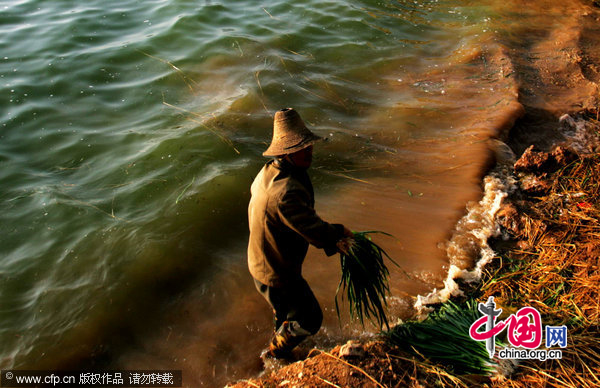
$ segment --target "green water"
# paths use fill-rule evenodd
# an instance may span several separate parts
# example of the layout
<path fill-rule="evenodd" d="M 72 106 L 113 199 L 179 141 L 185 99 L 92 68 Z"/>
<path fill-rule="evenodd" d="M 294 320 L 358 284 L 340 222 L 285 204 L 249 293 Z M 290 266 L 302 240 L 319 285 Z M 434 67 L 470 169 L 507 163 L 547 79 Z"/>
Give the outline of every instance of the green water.
<path fill-rule="evenodd" d="M 228 273 L 252 294 L 245 265 L 246 212 L 250 183 L 264 161 L 261 154 L 270 141 L 272 113 L 281 107 L 294 106 L 315 131 L 332 139 L 315 156 L 315 187 L 321 193 L 335 193 L 358 181 L 326 173 L 364 170 L 382 163 L 393 163 L 402 169 L 350 174 L 355 179 L 426 175 L 440 193 L 463 184 L 464 177 L 427 176 L 432 168 L 452 166 L 448 154 L 473 138 L 454 119 L 467 116 L 482 99 L 480 93 L 454 92 L 474 89 L 468 76 L 480 77 L 481 60 L 465 59 L 490 37 L 490 19 L 495 15 L 488 2 L 460 1 L 277 1 L 268 3 L 166 0 L 160 1 L 0 1 L 0 215 L 0 368 L 31 368 L 76 367 L 101 354 L 111 362 L 119 358 L 114 342 L 128 342 L 128 335 L 142 327 L 160 326 L 171 303 L 190 293 L 211 294 L 216 274 Z M 218 303 L 226 312 L 240 297 L 218 291 Z M 192 321 L 210 327 L 215 311 L 198 311 Z M 434 219 L 445 200 L 441 196 L 435 208 L 424 206 L 422 213 Z M 505 104 L 500 96 L 483 104 L 497 109 Z M 409 179 L 401 184 L 402 193 L 415 191 Z M 129 347 L 143 352 L 144 345 L 134 341 Z M 369 218 L 367 208 L 356 217 Z M 238 318 L 233 312 L 228 325 Z"/>

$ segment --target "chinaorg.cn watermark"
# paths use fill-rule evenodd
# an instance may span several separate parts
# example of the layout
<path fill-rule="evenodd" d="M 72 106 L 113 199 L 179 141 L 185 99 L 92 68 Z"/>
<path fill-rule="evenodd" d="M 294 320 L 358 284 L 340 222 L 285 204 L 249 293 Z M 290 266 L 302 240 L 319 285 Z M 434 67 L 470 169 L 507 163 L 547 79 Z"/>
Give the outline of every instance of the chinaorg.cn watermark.
<path fill-rule="evenodd" d="M 562 351 L 553 349 L 554 350 L 534 349 L 536 350 L 521 349 L 508 347 L 498 350 L 498 357 L 501 359 L 518 359 L 523 360 L 528 359 L 544 361 L 549 360 L 562 358 Z"/>
<path fill-rule="evenodd" d="M 490 360 L 496 354 L 495 345 L 495 337 L 506 328 L 508 341 L 513 346 L 500 349 L 497 353 L 497 357 L 501 359 L 536 359 L 541 361 L 562 359 L 562 350 L 549 348 L 553 347 L 566 348 L 567 344 L 567 326 L 542 326 L 541 316 L 538 310 L 528 306 L 522 308 L 502 321 L 496 322 L 496 318 L 501 314 L 502 309 L 497 309 L 493 297 L 489 297 L 487 303 L 479 303 L 478 311 L 482 313 L 482 317 L 476 320 L 470 327 L 469 334 L 472 339 L 478 341 L 485 341 Z M 545 349 L 538 349 L 542 344 L 542 333 L 545 334 Z"/>

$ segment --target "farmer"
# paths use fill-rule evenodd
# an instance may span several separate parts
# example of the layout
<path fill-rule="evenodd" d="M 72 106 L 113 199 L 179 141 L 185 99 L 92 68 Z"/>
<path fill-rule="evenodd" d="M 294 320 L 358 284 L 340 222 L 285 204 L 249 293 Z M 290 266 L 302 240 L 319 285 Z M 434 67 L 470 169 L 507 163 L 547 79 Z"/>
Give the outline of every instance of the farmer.
<path fill-rule="evenodd" d="M 308 336 L 316 333 L 320 328 L 323 316 L 318 302 L 309 286 L 302 276 L 302 266 L 309 244 L 324 249 L 327 256 L 347 251 L 352 232 L 340 224 L 328 224 L 315 213 L 313 188 L 307 171 L 312 161 L 313 143 L 321 139 L 307 128 L 298 113 L 292 107 L 275 112 L 273 134 L 270 146 L 262 155 L 275 158 L 266 163 L 255 179 L 251 187 L 251 198 L 248 211 L 250 233 L 248 251 L 248 265 L 257 289 L 274 310 L 275 332 L 268 349 L 262 356 L 280 358 L 290 358 L 292 349 Z"/>

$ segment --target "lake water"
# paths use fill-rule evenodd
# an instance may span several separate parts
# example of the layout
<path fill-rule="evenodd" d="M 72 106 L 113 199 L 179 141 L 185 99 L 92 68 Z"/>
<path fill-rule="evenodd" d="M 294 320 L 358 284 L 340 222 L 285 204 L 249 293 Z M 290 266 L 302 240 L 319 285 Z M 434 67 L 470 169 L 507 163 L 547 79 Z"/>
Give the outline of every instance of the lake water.
<path fill-rule="evenodd" d="M 385 230 L 396 237 L 377 239 L 409 274 L 392 269 L 390 311 L 393 317 L 405 317 L 416 295 L 440 288 L 451 263 L 465 269 L 473 265 L 474 255 L 448 253 L 447 244 L 468 202 L 481 198 L 481 180 L 490 162 L 491 137 L 503 136 L 522 112 L 513 62 L 515 50 L 524 55 L 530 43 L 519 37 L 535 21 L 540 31 L 554 29 L 583 7 L 576 1 L 564 6 L 557 1 L 541 1 L 531 10 L 530 2 L 485 0 L 373 1 L 310 0 L 261 2 L 249 1 L 65 1 L 16 0 L 0 2 L 0 369 L 182 369 L 185 386 L 214 386 L 259 372 L 258 354 L 270 338 L 271 312 L 254 288 L 246 266 L 247 212 L 250 183 L 265 161 L 261 154 L 270 142 L 273 112 L 288 105 L 298 110 L 310 128 L 329 140 L 316 146 L 312 172 L 318 213 L 329 222 L 343 223 L 353 230 Z M 332 302 L 339 277 L 339 260 L 311 248 L 304 271 L 325 311 L 324 329 L 310 341 L 321 346 L 373 331 L 345 320 L 340 330 Z M 470 242 L 457 240 L 468 253 Z"/>

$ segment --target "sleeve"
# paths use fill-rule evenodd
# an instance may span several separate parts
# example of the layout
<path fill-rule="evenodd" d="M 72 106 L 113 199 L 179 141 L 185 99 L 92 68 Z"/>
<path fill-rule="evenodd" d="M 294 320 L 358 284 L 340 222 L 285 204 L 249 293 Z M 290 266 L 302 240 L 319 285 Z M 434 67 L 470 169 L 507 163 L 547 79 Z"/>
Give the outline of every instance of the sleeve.
<path fill-rule="evenodd" d="M 311 244 L 324 250 L 329 257 L 337 252 L 336 242 L 344 236 L 344 227 L 340 224 L 331 224 L 324 221 L 318 216 L 310 204 L 310 199 L 308 193 L 298 189 L 286 192 L 279 201 L 278 206 L 278 211 L 280 218 L 284 224 L 299 234 Z"/>

